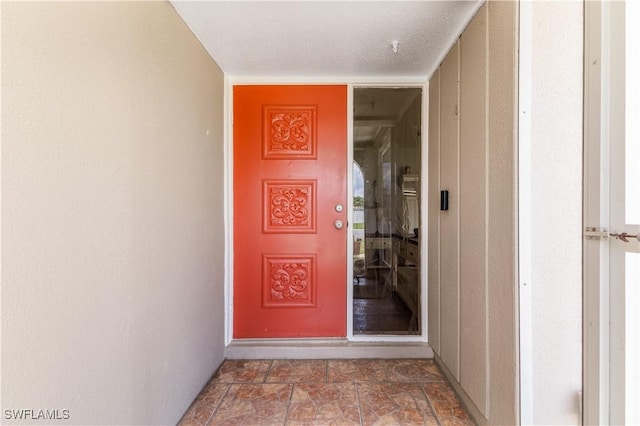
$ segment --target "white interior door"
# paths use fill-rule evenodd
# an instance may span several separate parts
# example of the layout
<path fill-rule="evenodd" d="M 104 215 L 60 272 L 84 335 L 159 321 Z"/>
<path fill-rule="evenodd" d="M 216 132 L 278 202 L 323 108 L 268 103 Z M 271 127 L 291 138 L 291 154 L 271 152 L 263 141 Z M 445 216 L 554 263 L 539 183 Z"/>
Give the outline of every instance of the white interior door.
<path fill-rule="evenodd" d="M 617 2 L 587 3 L 587 39 L 585 136 L 586 140 L 585 161 L 585 233 L 587 240 L 585 244 L 585 424 L 640 424 L 640 123 L 640 49 L 636 46 L 640 36 L 640 1 Z"/>

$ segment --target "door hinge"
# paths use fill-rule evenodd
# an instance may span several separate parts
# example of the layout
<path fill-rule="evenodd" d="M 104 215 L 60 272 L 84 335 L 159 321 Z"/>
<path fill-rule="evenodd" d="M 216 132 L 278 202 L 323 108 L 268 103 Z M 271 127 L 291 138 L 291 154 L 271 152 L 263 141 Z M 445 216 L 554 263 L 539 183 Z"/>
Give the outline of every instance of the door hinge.
<path fill-rule="evenodd" d="M 587 240 L 602 240 L 607 239 L 609 238 L 609 234 L 607 230 L 602 228 L 590 227 L 586 227 L 584 231 L 584 235 Z"/>

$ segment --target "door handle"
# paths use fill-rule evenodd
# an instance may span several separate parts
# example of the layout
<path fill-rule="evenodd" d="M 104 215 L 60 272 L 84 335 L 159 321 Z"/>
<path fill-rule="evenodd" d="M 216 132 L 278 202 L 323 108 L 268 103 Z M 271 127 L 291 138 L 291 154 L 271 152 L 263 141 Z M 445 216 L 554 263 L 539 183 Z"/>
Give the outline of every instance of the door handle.
<path fill-rule="evenodd" d="M 335 228 L 338 229 L 342 229 L 344 225 L 342 220 L 336 220 L 334 223 Z"/>
<path fill-rule="evenodd" d="M 610 233 L 609 235 L 624 242 L 629 242 L 628 238 L 634 238 L 638 240 L 640 243 L 640 234 L 632 235 L 625 233 L 627 232 L 623 232 L 621 233 Z"/>

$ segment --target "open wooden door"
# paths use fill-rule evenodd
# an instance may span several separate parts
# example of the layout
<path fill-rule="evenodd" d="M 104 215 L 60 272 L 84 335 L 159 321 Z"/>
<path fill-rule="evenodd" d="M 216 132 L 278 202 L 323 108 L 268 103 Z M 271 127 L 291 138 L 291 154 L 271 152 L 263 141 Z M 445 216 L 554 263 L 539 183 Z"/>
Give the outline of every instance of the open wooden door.
<path fill-rule="evenodd" d="M 286 86 L 234 86 L 234 257 L 233 334 L 235 338 L 341 337 L 346 335 L 346 230 L 347 86 Z"/>
<path fill-rule="evenodd" d="M 585 292 L 584 355 L 585 369 L 584 424 L 640 424 L 640 275 L 640 167 L 640 97 L 640 52 L 636 46 L 639 39 L 640 4 L 635 1 L 616 2 L 594 1 L 585 4 L 587 44 L 585 63 L 585 102 L 585 169 L 584 260 Z"/>

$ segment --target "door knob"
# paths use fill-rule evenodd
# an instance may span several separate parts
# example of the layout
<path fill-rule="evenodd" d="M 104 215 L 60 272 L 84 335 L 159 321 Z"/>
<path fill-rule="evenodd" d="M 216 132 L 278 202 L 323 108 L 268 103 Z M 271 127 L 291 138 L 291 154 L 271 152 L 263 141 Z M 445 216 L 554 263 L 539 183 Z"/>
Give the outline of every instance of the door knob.
<path fill-rule="evenodd" d="M 343 206 L 341 204 L 337 204 L 335 207 L 336 212 L 342 212 L 343 210 Z"/>
<path fill-rule="evenodd" d="M 334 223 L 335 228 L 338 229 L 342 229 L 344 225 L 342 220 L 336 220 Z"/>

